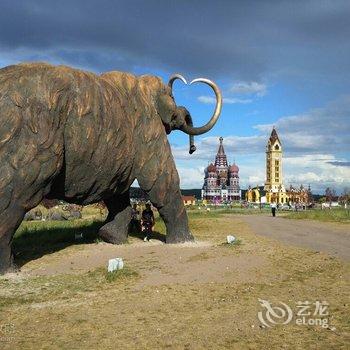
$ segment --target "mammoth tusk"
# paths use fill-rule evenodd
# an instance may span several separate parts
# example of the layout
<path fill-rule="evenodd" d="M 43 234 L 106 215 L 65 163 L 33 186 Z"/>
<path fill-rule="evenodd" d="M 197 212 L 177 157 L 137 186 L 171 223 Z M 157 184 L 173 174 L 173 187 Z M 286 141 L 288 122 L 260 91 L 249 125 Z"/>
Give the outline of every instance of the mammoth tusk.
<path fill-rule="evenodd" d="M 182 75 L 178 74 L 175 74 L 171 76 L 168 83 L 168 85 L 172 90 L 173 83 L 178 79 L 182 81 L 183 83 L 187 85 L 188 84 L 187 81 Z M 194 144 L 194 137 L 193 135 L 189 135 L 189 142 L 190 146 L 189 149 L 189 153 L 191 154 L 196 151 L 196 147 Z M 188 116 L 189 120 L 185 123 L 191 126 L 193 126 L 192 119 L 190 116 Z"/>
<path fill-rule="evenodd" d="M 173 74 L 170 78 L 168 84 L 168 85 L 172 90 L 172 86 L 175 80 L 179 79 L 180 80 L 185 84 L 187 85 L 188 84 L 186 80 L 182 75 L 178 74 Z"/>
<path fill-rule="evenodd" d="M 198 78 L 193 80 L 192 80 L 189 85 L 200 82 L 204 83 L 210 86 L 213 90 L 216 96 L 216 105 L 215 110 L 211 118 L 208 123 L 201 127 L 194 127 L 188 123 L 182 126 L 181 129 L 184 132 L 189 135 L 200 135 L 209 131 L 215 124 L 221 112 L 222 106 L 222 95 L 220 90 L 216 84 L 210 80 L 205 78 Z M 182 79 L 178 77 L 178 78 L 182 80 Z M 181 77 L 184 79 L 182 76 Z"/>
<path fill-rule="evenodd" d="M 215 124 L 221 112 L 222 106 L 222 95 L 220 90 L 218 86 L 212 81 L 208 79 L 204 78 L 198 78 L 193 80 L 188 84 L 186 80 L 182 75 L 178 74 L 174 74 L 169 78 L 168 86 L 172 89 L 173 84 L 175 80 L 179 79 L 180 80 L 187 85 L 191 85 L 199 82 L 204 83 L 210 86 L 213 90 L 216 96 L 216 104 L 214 112 L 211 118 L 208 123 L 201 127 L 193 127 L 192 120 L 190 122 L 186 122 L 181 128 L 182 131 L 191 136 L 196 135 L 200 135 L 205 133 L 209 131 Z M 191 150 L 194 147 L 193 142 L 193 138 L 190 138 Z M 194 149 L 191 153 L 194 152 L 195 148 Z"/>

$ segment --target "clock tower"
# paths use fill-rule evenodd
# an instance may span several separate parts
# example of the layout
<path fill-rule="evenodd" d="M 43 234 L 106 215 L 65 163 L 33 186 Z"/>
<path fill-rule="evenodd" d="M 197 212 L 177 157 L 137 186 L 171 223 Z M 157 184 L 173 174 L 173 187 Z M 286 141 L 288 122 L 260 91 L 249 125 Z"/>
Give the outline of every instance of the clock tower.
<path fill-rule="evenodd" d="M 266 198 L 268 203 L 274 202 L 277 203 L 286 203 L 287 199 L 286 192 L 285 188 L 283 184 L 282 161 L 282 145 L 276 130 L 274 126 L 266 147 L 266 180 L 264 188 L 266 192 Z"/>

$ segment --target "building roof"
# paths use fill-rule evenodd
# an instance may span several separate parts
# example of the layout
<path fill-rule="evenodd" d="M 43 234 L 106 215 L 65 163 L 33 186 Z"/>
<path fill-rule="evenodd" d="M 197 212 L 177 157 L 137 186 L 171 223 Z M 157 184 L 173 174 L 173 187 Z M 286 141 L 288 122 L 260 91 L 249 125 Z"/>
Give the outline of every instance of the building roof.
<path fill-rule="evenodd" d="M 229 167 L 229 171 L 232 173 L 237 173 L 239 172 L 239 168 L 235 163 L 233 164 Z"/>
<path fill-rule="evenodd" d="M 216 166 L 211 163 L 207 168 L 207 171 L 210 172 L 215 173 L 216 171 Z"/>
<path fill-rule="evenodd" d="M 281 143 L 278 136 L 277 132 L 275 128 L 276 127 L 273 127 L 269 140 L 272 145 L 277 139 L 279 142 L 280 143 Z"/>
<path fill-rule="evenodd" d="M 191 195 L 183 195 L 182 197 L 183 201 L 194 201 L 196 200 L 195 196 Z"/>

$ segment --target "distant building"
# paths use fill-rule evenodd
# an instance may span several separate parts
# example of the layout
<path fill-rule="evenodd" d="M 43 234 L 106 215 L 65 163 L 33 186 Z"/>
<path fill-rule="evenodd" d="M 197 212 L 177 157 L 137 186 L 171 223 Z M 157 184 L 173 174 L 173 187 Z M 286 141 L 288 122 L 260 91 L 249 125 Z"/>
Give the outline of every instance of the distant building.
<path fill-rule="evenodd" d="M 295 204 L 299 203 L 308 205 L 312 203 L 313 202 L 313 198 L 310 185 L 306 188 L 301 184 L 299 188 L 296 188 L 291 185 L 290 185 L 289 189 L 286 190 L 289 203 L 291 204 Z"/>
<path fill-rule="evenodd" d="M 185 206 L 194 205 L 196 204 L 196 200 L 195 196 L 189 196 L 183 195 L 182 198 L 183 202 Z"/>
<path fill-rule="evenodd" d="M 281 204 L 301 204 L 308 205 L 312 200 L 311 188 L 305 189 L 302 184 L 298 190 L 291 185 L 287 191 L 283 183 L 282 160 L 282 145 L 276 130 L 274 126 L 266 147 L 266 180 L 264 188 L 266 192 L 266 202 L 269 203 L 275 202 Z"/>
<path fill-rule="evenodd" d="M 254 188 L 253 189 L 250 185 L 248 188 L 245 193 L 245 199 L 247 202 L 254 203 L 260 203 L 261 201 L 261 197 L 262 197 L 260 188 L 258 185 Z"/>
<path fill-rule="evenodd" d="M 228 164 L 227 157 L 224 150 L 222 137 L 218 140 L 220 141 L 219 148 L 214 163 L 209 164 L 205 171 L 204 184 L 202 188 L 202 200 L 205 200 L 210 203 L 215 203 L 217 204 L 241 199 L 241 192 L 239 184 L 239 167 L 235 163 L 231 165 Z"/>
<path fill-rule="evenodd" d="M 266 149 L 266 180 L 264 189 L 266 192 L 266 199 L 268 203 L 274 202 L 283 204 L 287 202 L 287 196 L 285 188 L 283 184 L 282 165 L 282 146 L 276 130 L 277 129 L 273 128 L 272 132 L 267 144 Z"/>

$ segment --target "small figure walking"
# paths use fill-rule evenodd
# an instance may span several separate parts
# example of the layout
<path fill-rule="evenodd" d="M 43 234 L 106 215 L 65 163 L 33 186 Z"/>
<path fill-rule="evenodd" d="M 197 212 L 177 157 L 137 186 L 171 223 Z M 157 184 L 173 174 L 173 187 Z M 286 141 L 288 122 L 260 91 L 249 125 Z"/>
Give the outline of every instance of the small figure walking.
<path fill-rule="evenodd" d="M 142 216 L 141 220 L 142 224 L 142 231 L 146 234 L 144 238 L 144 242 L 149 241 L 151 233 L 152 233 L 155 221 L 153 212 L 149 203 L 146 204 L 146 209 L 142 211 Z"/>
<path fill-rule="evenodd" d="M 273 202 L 270 204 L 272 215 L 274 218 L 276 215 L 276 204 L 277 203 Z"/>
<path fill-rule="evenodd" d="M 134 203 L 132 209 L 131 214 L 130 231 L 133 232 L 137 233 L 141 231 L 141 227 L 140 212 L 136 203 Z"/>

